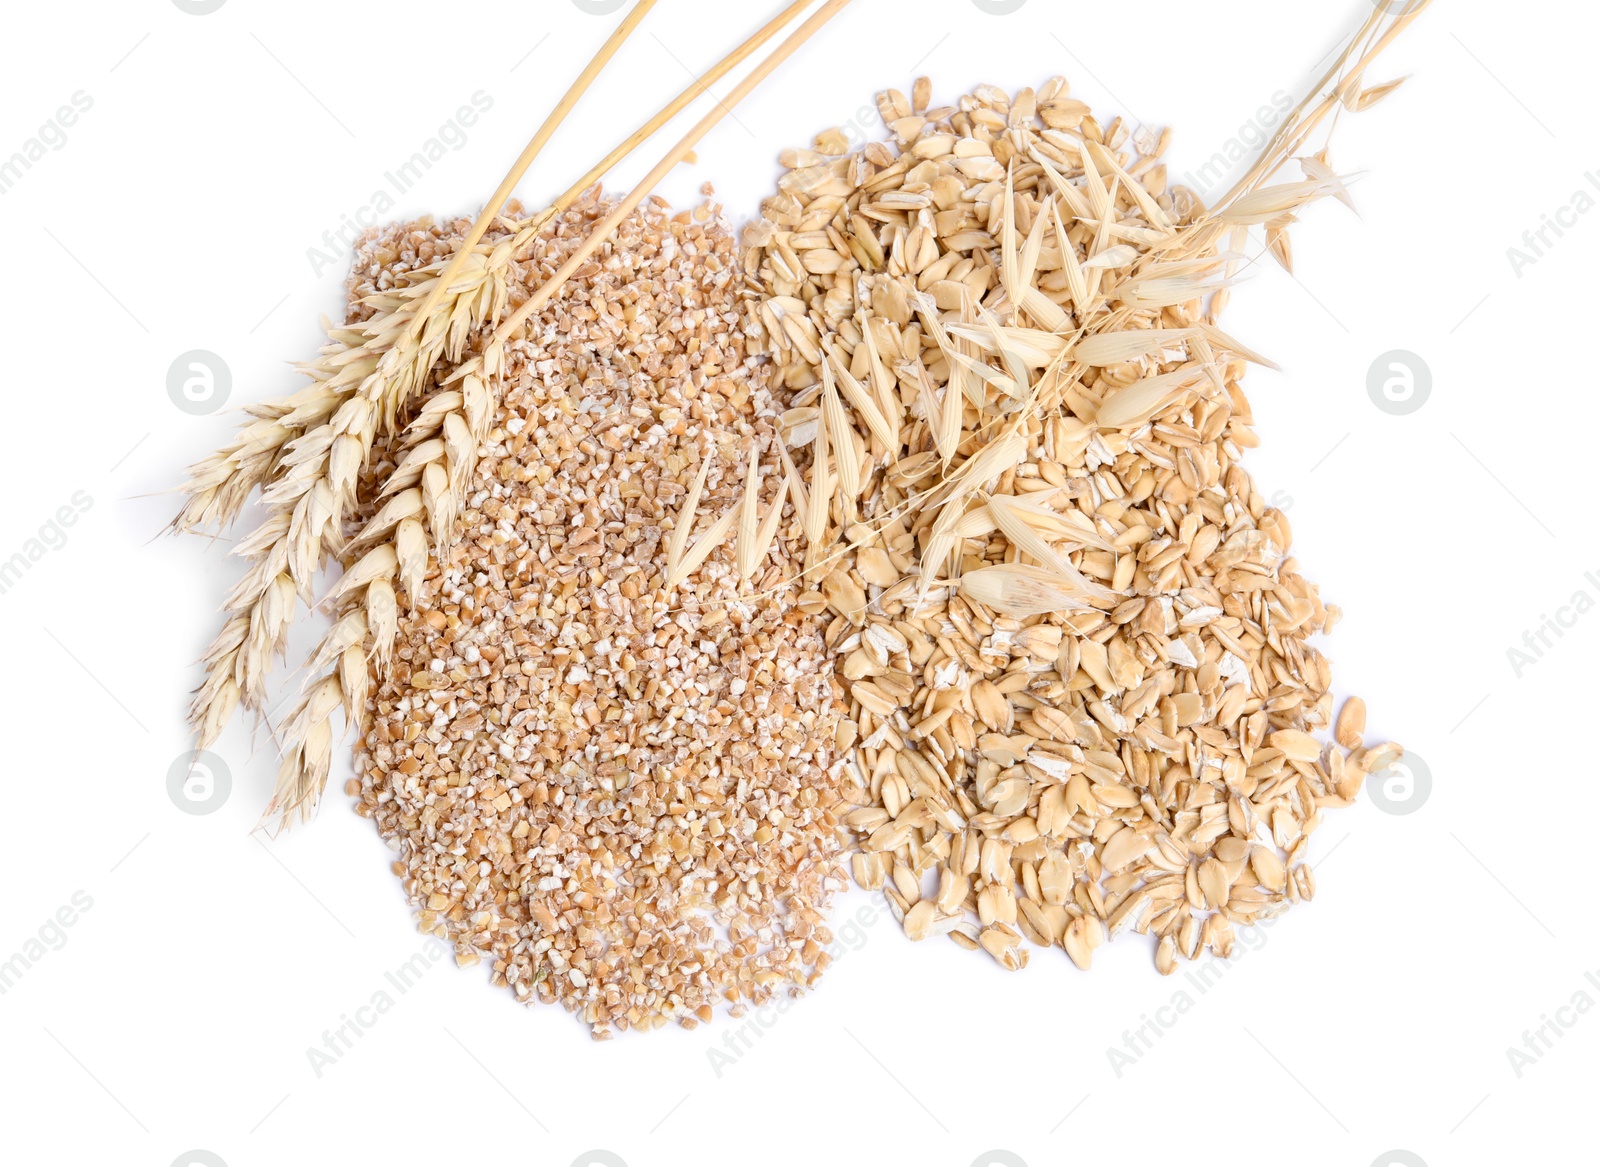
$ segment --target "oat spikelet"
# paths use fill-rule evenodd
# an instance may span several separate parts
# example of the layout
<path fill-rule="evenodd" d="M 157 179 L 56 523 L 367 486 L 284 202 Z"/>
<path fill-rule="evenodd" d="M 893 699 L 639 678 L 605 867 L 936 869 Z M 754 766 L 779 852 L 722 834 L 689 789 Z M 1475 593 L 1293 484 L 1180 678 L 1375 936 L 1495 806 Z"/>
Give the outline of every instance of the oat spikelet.
<path fill-rule="evenodd" d="M 1033 328 L 985 324 L 981 330 L 962 323 L 948 328 L 951 335 L 960 337 L 995 355 L 1004 355 L 1021 368 L 1014 371 L 1047 369 L 1060 359 L 1071 338 Z"/>
<path fill-rule="evenodd" d="M 1240 196 L 1217 215 L 1220 222 L 1249 225 L 1264 223 L 1281 215 L 1293 212 L 1316 200 L 1344 189 L 1344 183 L 1337 179 L 1327 180 L 1309 180 L 1265 187 Z"/>
<path fill-rule="evenodd" d="M 673 529 L 668 548 L 666 567 L 666 575 L 668 579 L 678 578 L 680 566 L 696 516 L 696 511 L 712 462 L 712 458 L 709 454 L 702 462 L 699 470 L 686 496 Z"/>
<path fill-rule="evenodd" d="M 1199 369 L 1187 368 L 1170 373 L 1145 378 L 1117 390 L 1102 403 L 1094 419 L 1100 428 L 1126 428 L 1141 425 L 1163 411 L 1170 398 L 1193 384 Z"/>
<path fill-rule="evenodd" d="M 990 495 L 991 503 L 997 501 L 1011 512 L 1020 516 L 1029 526 L 1051 540 L 1110 551 L 1115 549 L 1114 543 L 1095 530 L 1090 519 L 1077 510 L 1058 511 L 1038 500 L 1045 495 L 1036 494 L 1026 497 L 1003 495 Z"/>
<path fill-rule="evenodd" d="M 893 449 L 899 445 L 899 431 L 890 425 L 888 418 L 867 390 L 849 371 L 848 362 L 841 358 L 838 348 L 829 349 L 829 358 L 820 366 L 834 378 L 835 391 L 848 400 L 858 416 L 884 449 Z"/>
<path fill-rule="evenodd" d="M 825 361 L 821 364 L 823 388 L 823 420 L 834 447 L 841 506 L 842 521 L 847 528 L 855 519 L 857 498 L 860 492 L 859 461 L 860 453 L 856 446 L 857 439 L 853 427 L 846 414 L 836 386 L 830 362 Z"/>
<path fill-rule="evenodd" d="M 917 310 L 929 332 L 933 337 L 950 370 L 949 384 L 957 388 L 958 395 L 965 394 L 975 406 L 981 409 L 985 403 L 978 380 L 969 373 L 974 364 L 957 352 L 953 341 L 942 325 L 937 306 L 929 297 L 919 295 L 916 301 Z"/>
<path fill-rule="evenodd" d="M 1223 350 L 1250 362 L 1275 370 L 1281 368 L 1276 363 L 1245 346 L 1223 331 L 1206 322 L 1202 322 L 1199 326 L 1201 333 L 1214 345 Z"/>
<path fill-rule="evenodd" d="M 857 319 L 857 326 L 862 334 L 868 356 L 868 366 L 869 378 L 877 395 L 882 420 L 892 427 L 896 437 L 903 412 L 896 391 L 895 382 L 879 352 L 873 332 L 872 322 L 864 307 Z M 884 443 L 887 449 L 893 450 L 898 441 Z"/>
<path fill-rule="evenodd" d="M 1070 331 L 1072 324 L 1071 317 L 1031 281 L 1031 268 L 1042 245 L 1042 223 L 1036 223 L 1028 244 L 1033 259 L 1026 265 L 1018 251 L 1015 223 L 1015 198 L 1012 175 L 1008 169 L 1005 198 L 1002 214 L 1002 282 L 1013 308 L 1024 311 L 1048 331 L 1058 333 Z"/>
<path fill-rule="evenodd" d="M 1060 253 L 1071 299 L 1080 316 L 1092 305 L 1087 280 L 1077 255 L 1075 245 L 1071 241 L 1061 219 L 1059 208 L 1055 201 L 1050 202 L 1050 214 Z"/>
<path fill-rule="evenodd" d="M 962 573 L 959 588 L 960 594 L 1005 615 L 1021 618 L 1089 608 L 1092 597 L 1071 578 L 1046 568 L 1020 564 L 999 564 Z"/>
<path fill-rule="evenodd" d="M 1022 354 L 1013 348 L 1006 333 L 995 316 L 980 304 L 976 308 L 977 314 L 1008 374 L 1009 384 L 1002 387 L 1010 396 L 1018 398 L 1023 396 L 1031 380 L 1029 363 Z M 1050 362 L 1046 360 L 1033 367 L 1042 367 Z"/>
<path fill-rule="evenodd" d="M 967 498 L 963 495 L 952 499 L 943 506 L 922 546 L 921 569 L 919 581 L 919 596 L 925 597 L 937 578 L 943 575 L 959 539 L 967 537 L 965 527 Z"/>
<path fill-rule="evenodd" d="M 1192 334 L 1186 329 L 1149 328 L 1101 332 L 1083 338 L 1072 347 L 1071 354 L 1074 359 L 1089 365 L 1105 367 L 1135 360 L 1183 343 Z"/>
<path fill-rule="evenodd" d="M 797 515 L 804 516 L 809 514 L 808 492 L 802 477 L 797 470 L 786 445 L 780 440 L 778 447 L 781 463 L 785 473 L 785 482 L 790 495 L 791 501 Z"/>
<path fill-rule="evenodd" d="M 792 473 L 786 473 L 784 482 L 776 493 L 773 502 L 755 535 L 753 559 L 750 575 L 765 560 L 773 544 L 784 511 L 784 497 L 793 478 Z"/>
<path fill-rule="evenodd" d="M 1013 428 L 999 436 L 966 461 L 947 479 L 940 489 L 953 499 L 964 498 L 987 482 L 1014 466 L 1027 447 L 1027 439 Z"/>
<path fill-rule="evenodd" d="M 961 394 L 953 382 L 947 384 L 941 397 L 937 394 L 930 375 L 919 359 L 902 367 L 901 374 L 917 383 L 925 419 L 932 434 L 936 450 L 943 464 L 947 467 L 955 455 L 960 441 L 962 402 Z"/>
<path fill-rule="evenodd" d="M 1034 527 L 1034 514 L 1026 509 L 1013 507 L 1008 496 L 990 496 L 987 501 L 987 507 L 997 527 L 1016 548 L 1035 559 L 1058 577 L 1069 582 L 1082 595 L 1107 600 L 1116 599 L 1115 594 L 1104 587 L 1087 579 L 1066 557 L 1053 549 Z"/>
<path fill-rule="evenodd" d="M 669 593 L 682 584 L 725 540 L 737 518 L 737 511 L 730 511 L 719 518 L 705 531 L 683 557 L 676 569 L 667 580 L 666 589 Z"/>
<path fill-rule="evenodd" d="M 1042 251 L 1044 234 L 1048 224 L 1047 216 L 1037 215 L 1019 256 L 1016 277 L 1021 286 L 1028 287 L 1033 285 Z"/>
<path fill-rule="evenodd" d="M 819 420 L 813 450 L 812 477 L 804 523 L 804 529 L 808 543 L 808 567 L 813 565 L 817 557 L 821 555 L 823 539 L 828 527 L 830 503 L 833 491 L 829 470 L 829 438 L 826 411 Z"/>
<path fill-rule="evenodd" d="M 752 446 L 745 487 L 739 509 L 736 558 L 741 582 L 747 581 L 754 572 L 764 548 L 758 554 L 759 449 Z"/>
<path fill-rule="evenodd" d="M 1163 236 L 1170 234 L 1173 228 L 1169 215 L 1150 194 L 1143 184 L 1132 177 L 1118 162 L 1112 152 L 1099 142 L 1087 142 L 1087 151 L 1100 168 L 1114 175 L 1118 181 L 1118 188 L 1127 192 L 1143 213 L 1147 221 Z"/>

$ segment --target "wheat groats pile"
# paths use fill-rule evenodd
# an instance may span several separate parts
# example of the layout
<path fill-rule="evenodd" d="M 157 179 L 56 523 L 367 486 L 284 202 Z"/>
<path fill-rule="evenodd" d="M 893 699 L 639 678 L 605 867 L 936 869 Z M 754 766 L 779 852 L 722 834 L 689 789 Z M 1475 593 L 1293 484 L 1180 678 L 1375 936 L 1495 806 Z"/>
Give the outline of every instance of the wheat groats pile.
<path fill-rule="evenodd" d="M 401 637 L 390 666 L 375 679 L 376 712 L 360 767 L 359 806 L 398 848 L 406 886 L 425 926 L 454 942 L 464 963 L 481 951 L 520 999 L 560 1000 L 597 1029 L 709 1020 L 718 1000 L 763 1002 L 777 989 L 808 984 L 826 963 L 823 907 L 844 876 L 838 866 L 837 704 L 819 628 L 778 584 L 798 577 L 801 533 L 792 521 L 762 522 L 788 505 L 765 366 L 749 358 L 741 329 L 733 236 L 708 208 L 674 218 L 652 205 L 626 221 L 608 249 L 508 346 L 501 400 L 464 499 L 458 539 L 401 616 Z M 535 285 L 608 207 L 588 201 L 537 243 L 517 283 Z M 737 512 L 749 496 L 764 549 L 695 529 Z M 668 555 L 675 534 L 685 535 L 678 584 Z"/>

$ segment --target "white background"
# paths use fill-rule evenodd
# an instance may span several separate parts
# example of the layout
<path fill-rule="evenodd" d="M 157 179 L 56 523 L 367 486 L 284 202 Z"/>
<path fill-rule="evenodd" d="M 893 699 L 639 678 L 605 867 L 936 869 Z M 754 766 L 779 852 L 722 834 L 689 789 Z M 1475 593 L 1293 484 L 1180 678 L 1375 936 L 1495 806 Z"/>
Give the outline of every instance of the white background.
<path fill-rule="evenodd" d="M 381 843 L 335 784 L 316 824 L 273 842 L 250 834 L 276 769 L 271 750 L 240 727 L 219 743 L 233 794 L 216 814 L 184 815 L 166 793 L 167 770 L 185 749 L 184 707 L 233 566 L 223 543 L 159 537 L 183 468 L 230 433 L 239 403 L 289 392 L 341 297 L 342 267 L 316 275 L 307 254 L 479 89 L 494 107 L 392 213 L 474 211 L 612 23 L 557 0 L 230 1 L 212 16 L 184 15 L 168 0 L 9 5 L 0 93 L 0 158 L 10 156 L 80 89 L 94 106 L 0 201 L 6 222 L 3 560 L 80 490 L 94 504 L 0 601 L 6 627 L 7 795 L 0 961 L 19 951 L 80 890 L 93 904 L 0 998 L 6 1162 L 255 1165 L 479 1160 L 564 1167 L 595 1147 L 634 1167 L 699 1163 L 921 1162 L 926 1164 L 1115 1162 L 1368 1164 L 1588 1161 L 1600 1012 L 1576 1013 L 1552 1050 L 1516 1074 L 1506 1053 L 1583 990 L 1600 1003 L 1600 947 L 1593 930 L 1593 668 L 1599 616 L 1585 615 L 1518 679 L 1506 651 L 1581 590 L 1600 600 L 1593 476 L 1598 401 L 1587 345 L 1600 214 L 1588 214 L 1520 275 L 1506 251 L 1572 200 L 1600 159 L 1591 113 L 1592 16 L 1462 0 L 1438 2 L 1368 80 L 1415 75 L 1394 98 L 1338 126 L 1333 163 L 1359 173 L 1357 215 L 1329 200 L 1295 228 L 1296 279 L 1262 264 L 1222 323 L 1283 366 L 1247 380 L 1262 442 L 1248 466 L 1292 517 L 1300 563 L 1347 618 L 1326 644 L 1340 691 L 1366 696 L 1374 734 L 1404 742 L 1432 771 L 1432 795 L 1412 815 L 1388 815 L 1368 799 L 1330 817 L 1316 841 L 1318 897 L 1258 935 L 1210 989 L 1155 974 L 1147 941 L 1129 936 L 1098 953 L 1091 975 L 1044 950 L 1020 976 L 940 941 L 914 947 L 864 892 L 837 905 L 837 919 L 871 918 L 814 995 L 756 1026 L 728 1022 L 598 1043 L 558 1008 L 522 1009 L 476 969 L 440 962 L 320 1078 L 306 1054 L 422 946 Z M 1315 65 L 1367 11 L 1366 0 L 1291 6 L 1265 0 L 1084 5 L 1031 0 L 1012 16 L 983 15 L 970 0 L 859 0 L 710 137 L 665 192 L 682 203 L 708 178 L 737 220 L 750 216 L 776 177 L 775 155 L 927 71 L 942 101 L 986 80 L 1014 90 L 1061 72 L 1097 110 L 1175 126 L 1174 179 L 1223 148 L 1279 89 L 1299 95 Z M 519 194 L 538 206 L 779 6 L 776 1 L 664 0 L 556 139 Z M 194 418 L 167 399 L 167 366 L 190 348 L 220 353 L 234 373 L 230 409 Z M 1368 366 L 1400 348 L 1431 368 L 1432 397 L 1408 417 L 1381 412 L 1367 395 Z M 1118 1074 L 1107 1054 L 1146 1019 L 1168 1019 L 1150 1050 Z M 674 139 L 661 137 L 618 177 L 631 183 Z M 1193 1008 L 1159 1014 L 1183 990 Z"/>

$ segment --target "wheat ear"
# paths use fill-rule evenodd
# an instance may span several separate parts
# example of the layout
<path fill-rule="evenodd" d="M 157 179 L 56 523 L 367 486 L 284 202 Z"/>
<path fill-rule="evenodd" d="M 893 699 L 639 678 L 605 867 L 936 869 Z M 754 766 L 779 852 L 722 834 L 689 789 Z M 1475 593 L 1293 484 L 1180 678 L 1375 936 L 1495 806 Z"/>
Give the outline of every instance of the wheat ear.
<path fill-rule="evenodd" d="M 213 743 L 239 704 L 257 711 L 265 706 L 267 677 L 274 657 L 280 653 L 299 600 L 311 605 L 313 580 L 329 555 L 340 549 L 343 521 L 353 508 L 357 481 L 380 424 L 392 427 L 402 404 L 420 390 L 441 357 L 461 355 L 471 328 L 504 307 L 504 279 L 479 280 L 475 296 L 456 298 L 449 315 L 438 315 L 419 336 L 404 330 L 383 356 L 345 364 L 363 375 L 354 392 L 317 397 L 316 410 L 332 409 L 325 419 L 283 443 L 279 468 L 261 495 L 269 517 L 232 550 L 252 565 L 226 598 L 224 628 L 202 658 L 207 673 L 191 704 L 190 717 L 201 749 Z M 242 475 L 250 466 L 238 466 L 239 482 L 223 485 L 231 504 L 241 501 Z M 417 302 L 413 297 L 390 313 L 402 325 Z M 509 265 L 510 242 L 503 245 Z"/>

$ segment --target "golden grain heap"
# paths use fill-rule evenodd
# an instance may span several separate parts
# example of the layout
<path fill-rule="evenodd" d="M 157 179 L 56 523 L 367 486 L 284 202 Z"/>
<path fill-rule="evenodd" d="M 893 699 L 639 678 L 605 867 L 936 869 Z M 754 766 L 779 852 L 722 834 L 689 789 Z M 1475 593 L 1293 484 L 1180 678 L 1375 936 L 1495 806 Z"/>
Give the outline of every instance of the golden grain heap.
<path fill-rule="evenodd" d="M 453 943 L 463 964 L 488 955 L 494 980 L 525 1000 L 562 1001 L 597 1031 L 709 1020 L 716 1003 L 766 1002 L 776 990 L 810 984 L 827 963 L 823 907 L 846 878 L 838 858 L 837 710 L 818 625 L 795 608 L 792 588 L 803 538 L 780 468 L 776 411 L 762 366 L 750 359 L 741 329 L 733 233 L 707 207 L 672 219 L 655 205 L 625 220 L 610 246 L 506 347 L 502 392 L 464 492 L 452 549 L 401 605 L 399 646 L 374 672 L 372 723 L 350 791 L 400 855 L 395 866 L 425 928 Z M 513 301 L 543 281 L 610 206 L 588 199 L 560 218 L 511 267 Z M 392 480 L 420 459 L 414 447 L 377 466 L 366 496 L 393 494 Z M 389 256 L 404 228 L 370 246 Z"/>
<path fill-rule="evenodd" d="M 1336 744 L 1316 739 L 1333 714 L 1328 662 L 1306 639 L 1337 619 L 1289 556 L 1288 518 L 1261 499 L 1239 459 L 1256 442 L 1239 382 L 1251 353 L 1215 326 L 1253 225 L 1264 225 L 1268 247 L 1287 265 L 1286 228 L 1303 205 L 1345 191 L 1322 157 L 1303 158 L 1304 180 L 1248 191 L 1210 213 L 1187 191 L 1169 189 L 1161 159 L 1169 134 L 1099 123 L 1059 78 L 1013 96 L 987 85 L 949 107 L 930 109 L 928 81 L 878 99 L 892 138 L 852 153 L 838 130 L 784 156 L 787 173 L 744 237 L 752 333 L 763 337 L 787 396 L 782 430 L 808 482 L 809 583 L 800 605 L 829 619 L 826 638 L 849 694 L 855 880 L 883 892 L 912 940 L 942 934 L 1015 970 L 1029 961 L 1023 941 L 1060 946 L 1082 968 L 1102 941 L 1124 930 L 1154 935 L 1161 972 L 1207 949 L 1227 957 L 1236 926 L 1256 923 L 1315 893 L 1306 850 L 1325 809 L 1349 805 L 1367 772 L 1397 753 L 1362 749 L 1363 709 L 1347 705 Z"/>
<path fill-rule="evenodd" d="M 331 324 L 302 391 L 254 406 L 232 442 L 192 467 L 175 530 L 228 529 L 258 494 L 263 520 L 233 546 L 248 568 L 229 596 L 189 712 L 201 749 L 241 710 L 266 716 L 271 671 L 302 605 L 331 615 L 295 702 L 271 730 L 282 757 L 267 820 L 309 818 L 333 769 L 339 721 L 360 736 L 350 794 L 398 854 L 393 866 L 421 923 L 524 1002 L 561 1002 L 595 1031 L 689 1025 L 812 985 L 828 963 L 825 911 L 849 864 L 861 886 L 881 889 L 913 941 L 941 934 L 1017 970 L 1034 944 L 1060 946 L 1082 968 L 1105 938 L 1125 930 L 1156 937 L 1156 966 L 1232 949 L 1234 932 L 1315 894 L 1307 850 L 1325 809 L 1343 806 L 1400 748 L 1364 745 L 1365 707 L 1351 698 L 1334 721 L 1328 662 L 1307 640 L 1337 619 L 1289 555 L 1289 521 L 1257 493 L 1239 458 L 1255 441 L 1239 379 L 1255 355 L 1216 326 L 1257 227 L 1275 261 L 1290 266 L 1289 227 L 1310 202 L 1349 195 L 1311 134 L 1335 112 L 1373 106 L 1399 83 L 1366 84 L 1366 71 L 1429 1 L 1377 7 L 1233 189 L 1212 209 L 1165 180 L 1166 132 L 1097 121 L 1060 78 L 1015 95 L 984 85 L 950 107 L 932 108 L 927 80 L 878 100 L 891 137 L 854 152 L 840 130 L 784 156 L 786 175 L 738 246 L 714 206 L 672 217 L 649 193 L 737 103 L 850 2 L 826 0 L 615 204 L 589 185 L 797 16 L 807 0 L 791 3 L 531 219 L 506 200 L 563 118 L 653 4 L 639 0 L 545 122 L 475 222 L 399 224 L 362 241 L 345 322 Z M 1301 178 L 1270 183 L 1293 160 Z"/>

